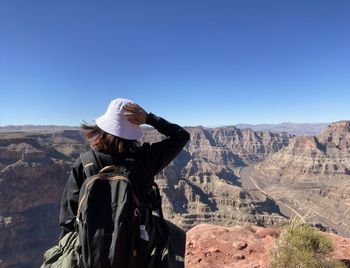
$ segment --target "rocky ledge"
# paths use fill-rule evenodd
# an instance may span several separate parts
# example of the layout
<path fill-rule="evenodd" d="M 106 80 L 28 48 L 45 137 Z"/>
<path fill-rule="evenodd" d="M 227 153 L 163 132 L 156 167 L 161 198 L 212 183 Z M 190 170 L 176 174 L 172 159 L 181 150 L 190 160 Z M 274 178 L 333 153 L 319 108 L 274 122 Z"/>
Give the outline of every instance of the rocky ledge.
<path fill-rule="evenodd" d="M 204 267 L 209 268 L 267 268 L 269 265 L 269 250 L 280 233 L 279 229 L 271 228 L 266 228 L 255 226 L 244 227 L 240 226 L 232 227 L 227 227 L 205 224 L 200 224 L 188 231 L 187 236 L 185 264 L 187 268 L 200 268 Z M 325 233 L 332 241 L 334 249 L 333 257 L 340 260 L 348 264 L 350 263 L 350 239 L 341 237 L 334 234 Z"/>

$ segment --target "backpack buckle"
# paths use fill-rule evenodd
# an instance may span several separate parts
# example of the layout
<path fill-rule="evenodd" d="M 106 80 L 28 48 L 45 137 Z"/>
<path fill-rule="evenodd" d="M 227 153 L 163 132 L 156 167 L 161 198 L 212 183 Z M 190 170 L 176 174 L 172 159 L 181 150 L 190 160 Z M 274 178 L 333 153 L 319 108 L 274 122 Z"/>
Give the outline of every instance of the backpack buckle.
<path fill-rule="evenodd" d="M 134 215 L 135 217 L 139 217 L 141 213 L 139 209 L 137 207 L 134 211 Z"/>

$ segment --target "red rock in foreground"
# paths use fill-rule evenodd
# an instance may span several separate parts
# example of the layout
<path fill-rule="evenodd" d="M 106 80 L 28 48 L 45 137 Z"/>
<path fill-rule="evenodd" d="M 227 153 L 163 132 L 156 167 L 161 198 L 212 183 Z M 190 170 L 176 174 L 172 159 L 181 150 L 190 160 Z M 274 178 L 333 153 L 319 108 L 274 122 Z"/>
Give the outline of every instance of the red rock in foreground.
<path fill-rule="evenodd" d="M 254 226 L 250 227 L 227 227 L 205 224 L 200 224 L 187 232 L 186 256 L 185 260 L 186 268 L 242 268 L 267 268 L 269 264 L 269 250 L 279 234 L 279 230 L 272 228 L 266 228 Z M 350 239 L 341 237 L 333 234 L 326 234 L 333 241 L 334 249 L 334 256 L 336 259 L 347 260 L 350 262 Z"/>

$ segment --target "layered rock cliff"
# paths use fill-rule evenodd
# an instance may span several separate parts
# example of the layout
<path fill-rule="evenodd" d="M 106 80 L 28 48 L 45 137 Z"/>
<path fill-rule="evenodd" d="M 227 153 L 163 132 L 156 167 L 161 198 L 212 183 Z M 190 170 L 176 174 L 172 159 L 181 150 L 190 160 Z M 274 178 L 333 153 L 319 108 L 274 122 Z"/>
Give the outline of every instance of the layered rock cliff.
<path fill-rule="evenodd" d="M 334 148 L 334 147 L 345 152 L 349 152 L 350 150 L 350 121 L 341 121 L 333 123 L 323 130 L 319 136 L 320 141 L 324 144 L 329 148 Z"/>
<path fill-rule="evenodd" d="M 250 129 L 239 129 L 231 127 L 227 127 L 225 128 L 211 129 L 210 131 L 215 140 L 219 141 L 232 152 L 240 157 L 248 164 L 263 160 L 267 156 L 278 151 L 288 145 L 289 139 L 294 136 L 283 132 L 281 133 L 272 133 L 268 131 L 253 131 Z"/>
<path fill-rule="evenodd" d="M 263 174 L 284 179 L 297 179 L 299 180 L 312 177 L 345 177 L 350 175 L 350 121 L 341 121 L 329 125 L 318 137 L 310 136 L 305 136 L 295 137 L 290 140 L 289 145 L 278 152 L 270 156 L 263 162 L 256 167 Z"/>
<path fill-rule="evenodd" d="M 78 132 L 65 132 L 46 134 L 25 134 L 21 133 L 3 134 L 0 140 L 0 161 L 1 165 L 0 178 L 0 267 L 39 267 L 42 260 L 42 253 L 57 240 L 59 231 L 58 224 L 59 203 L 67 176 L 73 160 L 85 146 L 84 141 Z"/>

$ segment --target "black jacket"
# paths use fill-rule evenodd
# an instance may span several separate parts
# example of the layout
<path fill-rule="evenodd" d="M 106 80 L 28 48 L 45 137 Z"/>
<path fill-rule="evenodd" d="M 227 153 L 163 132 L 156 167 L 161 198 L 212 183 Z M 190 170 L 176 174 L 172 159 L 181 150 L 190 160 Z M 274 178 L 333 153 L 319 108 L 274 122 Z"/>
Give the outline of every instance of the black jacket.
<path fill-rule="evenodd" d="M 122 158 L 131 157 L 134 159 L 134 164 L 130 175 L 130 179 L 134 185 L 134 189 L 141 197 L 148 192 L 154 180 L 154 176 L 171 162 L 187 143 L 190 138 L 189 133 L 181 127 L 165 120 L 150 113 L 147 117 L 147 124 L 152 126 L 168 138 L 152 144 L 144 143 L 137 152 L 131 155 L 124 155 L 116 154 L 112 155 L 104 153 L 100 151 L 95 152 L 102 166 L 105 166 L 113 164 L 118 165 Z M 80 189 L 86 177 L 80 157 L 75 162 L 65 187 L 61 203 L 60 220 L 60 225 L 62 228 L 61 238 L 68 232 L 74 229 L 74 223 L 77 210 Z"/>

